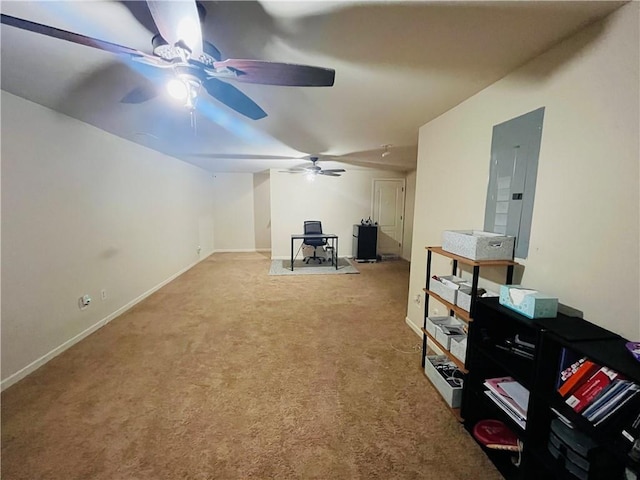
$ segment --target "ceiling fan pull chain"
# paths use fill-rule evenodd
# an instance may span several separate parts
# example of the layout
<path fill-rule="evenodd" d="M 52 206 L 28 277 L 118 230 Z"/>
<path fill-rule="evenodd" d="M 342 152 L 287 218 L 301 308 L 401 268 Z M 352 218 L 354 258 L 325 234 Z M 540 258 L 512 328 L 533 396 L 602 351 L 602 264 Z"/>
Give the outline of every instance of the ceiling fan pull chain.
<path fill-rule="evenodd" d="M 197 135 L 197 122 L 195 112 L 195 108 L 190 109 L 190 113 L 191 127 L 194 133 L 194 135 Z"/>

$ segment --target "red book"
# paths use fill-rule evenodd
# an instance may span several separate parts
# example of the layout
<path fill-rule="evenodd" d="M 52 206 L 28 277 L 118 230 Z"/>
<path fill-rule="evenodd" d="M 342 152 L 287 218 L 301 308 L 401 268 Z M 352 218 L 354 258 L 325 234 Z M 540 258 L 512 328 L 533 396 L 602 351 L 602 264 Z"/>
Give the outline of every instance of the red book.
<path fill-rule="evenodd" d="M 481 420 L 473 427 L 473 434 L 476 439 L 488 448 L 493 449 L 516 451 L 520 449 L 517 436 L 501 421 L 492 419 Z"/>
<path fill-rule="evenodd" d="M 591 377 L 600 367 L 600 366 L 586 359 L 579 367 L 560 387 L 557 391 L 564 397 L 565 397 L 573 392 Z"/>
<path fill-rule="evenodd" d="M 594 374 L 567 399 L 566 403 L 573 408 L 573 410 L 579 413 L 587 407 L 613 380 L 619 377 L 618 373 L 605 367 L 602 367 Z"/>

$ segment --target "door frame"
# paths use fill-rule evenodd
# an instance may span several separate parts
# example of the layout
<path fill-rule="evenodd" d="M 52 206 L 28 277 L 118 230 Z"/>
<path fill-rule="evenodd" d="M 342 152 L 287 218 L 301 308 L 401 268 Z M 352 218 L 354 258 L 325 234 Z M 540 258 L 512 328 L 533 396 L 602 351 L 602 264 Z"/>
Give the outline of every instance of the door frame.
<path fill-rule="evenodd" d="M 406 177 L 392 177 L 390 178 L 373 178 L 372 180 L 370 217 L 375 221 L 374 217 L 375 197 L 375 192 L 376 182 L 383 181 L 393 181 L 402 183 L 402 198 L 401 221 L 401 227 L 399 243 L 400 243 L 399 250 L 399 255 L 402 256 L 403 249 L 404 245 L 404 230 L 406 198 Z"/>

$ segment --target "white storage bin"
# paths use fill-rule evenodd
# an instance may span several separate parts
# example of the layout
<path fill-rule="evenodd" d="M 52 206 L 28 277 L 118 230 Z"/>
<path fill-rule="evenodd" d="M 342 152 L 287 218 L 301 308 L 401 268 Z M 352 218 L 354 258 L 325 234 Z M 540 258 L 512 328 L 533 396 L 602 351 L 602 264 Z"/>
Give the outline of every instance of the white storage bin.
<path fill-rule="evenodd" d="M 470 311 L 471 295 L 472 285 L 468 283 L 462 283 L 460 287 L 456 296 L 456 305 L 468 312 Z"/>
<path fill-rule="evenodd" d="M 459 408 L 461 403 L 462 391 L 462 382 L 460 382 L 460 386 L 455 387 L 449 384 L 445 378 L 436 370 L 435 365 L 439 365 L 443 364 L 447 365 L 456 366 L 445 356 L 427 356 L 425 364 L 425 373 L 432 383 L 449 406 L 453 408 Z"/>
<path fill-rule="evenodd" d="M 464 363 L 466 359 L 467 339 L 466 335 L 462 337 L 451 338 L 450 351 L 458 360 Z"/>
<path fill-rule="evenodd" d="M 435 338 L 446 350 L 450 350 L 450 344 L 452 338 L 459 338 L 465 335 L 463 332 L 464 323 L 454 318 L 450 321 L 441 323 L 436 326 L 436 331 Z M 457 331 L 460 333 L 453 333 Z"/>
<path fill-rule="evenodd" d="M 442 235 L 442 248 L 446 251 L 467 258 L 474 260 L 513 260 L 515 241 L 515 237 L 487 232 L 472 230 L 463 230 L 457 231 L 445 230 Z"/>
<path fill-rule="evenodd" d="M 468 312 L 470 311 L 471 299 L 471 286 L 462 285 L 458 291 L 456 298 L 456 305 Z M 498 297 L 500 294 L 490 291 L 486 291 L 481 297 Z"/>
<path fill-rule="evenodd" d="M 453 304 L 456 302 L 457 289 L 451 287 L 440 281 L 435 279 L 433 277 L 429 279 L 429 290 L 438 295 L 443 299 Z M 452 275 L 448 276 L 440 276 L 437 278 L 447 280 L 456 284 L 464 282 L 462 278 Z"/>
<path fill-rule="evenodd" d="M 438 324 L 444 323 L 452 321 L 455 321 L 455 318 L 450 316 L 438 316 L 436 317 L 427 317 L 426 322 L 426 328 L 427 332 L 431 334 L 435 339 L 436 333 L 436 328 Z"/>

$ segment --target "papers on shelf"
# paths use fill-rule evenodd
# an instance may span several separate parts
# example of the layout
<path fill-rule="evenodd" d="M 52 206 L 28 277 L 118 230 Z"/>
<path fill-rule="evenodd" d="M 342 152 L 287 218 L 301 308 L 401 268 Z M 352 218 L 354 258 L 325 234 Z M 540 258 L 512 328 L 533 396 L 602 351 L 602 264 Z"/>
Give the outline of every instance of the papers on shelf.
<path fill-rule="evenodd" d="M 484 393 L 515 422 L 519 426 L 524 430 L 526 426 L 527 410 L 529 395 L 529 391 L 517 382 L 511 377 L 500 377 L 496 378 L 487 379 L 484 384 L 488 389 Z"/>
<path fill-rule="evenodd" d="M 520 427 L 524 430 L 526 427 L 526 418 L 521 416 L 507 404 L 500 400 L 500 396 L 489 390 L 486 390 L 484 393 L 500 408 Z"/>
<path fill-rule="evenodd" d="M 504 382 L 499 384 L 509 397 L 511 397 L 522 410 L 522 411 L 526 412 L 527 410 L 529 399 L 529 391 L 523 387 L 518 382 L 512 381 L 514 382 Z"/>

